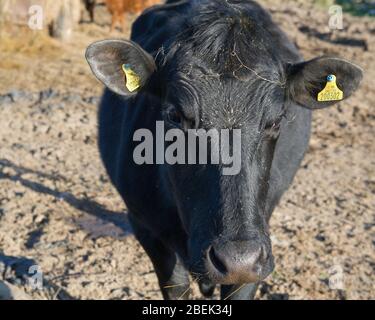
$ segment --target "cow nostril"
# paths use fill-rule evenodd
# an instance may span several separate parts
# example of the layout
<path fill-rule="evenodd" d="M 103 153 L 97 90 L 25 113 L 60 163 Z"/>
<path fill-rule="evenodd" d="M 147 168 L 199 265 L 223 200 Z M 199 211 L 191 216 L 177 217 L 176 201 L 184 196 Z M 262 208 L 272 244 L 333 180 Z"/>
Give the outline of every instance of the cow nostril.
<path fill-rule="evenodd" d="M 209 259 L 214 267 L 215 267 L 217 271 L 223 274 L 226 274 L 228 271 L 225 265 L 224 264 L 216 254 L 214 249 L 215 248 L 211 247 L 208 254 Z"/>

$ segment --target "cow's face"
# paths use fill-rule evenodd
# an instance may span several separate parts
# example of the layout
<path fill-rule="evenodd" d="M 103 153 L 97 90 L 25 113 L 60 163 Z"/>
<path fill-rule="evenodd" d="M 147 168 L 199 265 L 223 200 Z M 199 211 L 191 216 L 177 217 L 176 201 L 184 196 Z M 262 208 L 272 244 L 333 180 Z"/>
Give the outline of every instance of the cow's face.
<path fill-rule="evenodd" d="M 172 165 L 168 167 L 168 174 L 172 192 L 182 221 L 189 237 L 190 264 L 194 273 L 203 274 L 209 273 L 211 280 L 221 283 L 240 283 L 256 281 L 267 276 L 274 269 L 268 227 L 268 218 L 265 212 L 271 166 L 276 142 L 279 136 L 281 124 L 285 114 L 285 99 L 283 87 L 255 78 L 246 82 L 232 77 L 225 78 L 215 77 L 198 69 L 172 78 L 163 98 L 162 108 L 163 116 L 167 128 L 177 128 L 184 131 L 187 142 L 190 134 L 188 130 L 194 129 L 203 134 L 192 134 L 198 143 L 192 148 L 186 148 L 187 160 L 189 155 L 196 158 L 198 164 Z M 208 147 L 205 151 L 208 155 L 207 164 L 199 164 L 200 157 L 199 142 L 210 136 Z M 224 158 L 213 159 L 212 151 L 218 151 L 220 155 L 229 154 L 232 161 L 225 163 Z"/>
<path fill-rule="evenodd" d="M 234 284 L 256 282 L 266 277 L 273 270 L 273 262 L 266 210 L 271 168 L 276 144 L 285 124 L 284 117 L 291 102 L 310 109 L 325 108 L 337 101 L 318 101 L 317 96 L 326 84 L 328 75 L 335 75 L 346 99 L 356 90 L 362 77 L 362 71 L 350 62 L 335 58 L 320 58 L 296 65 L 278 66 L 265 75 L 256 71 L 254 66 L 247 65 L 248 71 L 236 74 L 239 66 L 231 65 L 233 72 L 212 72 L 212 69 L 171 55 L 158 69 L 153 58 L 134 43 L 116 40 L 109 40 L 92 44 L 87 51 L 87 58 L 96 76 L 115 92 L 124 96 L 132 96 L 141 91 L 157 92 L 160 103 L 160 118 L 164 119 L 166 129 L 177 129 L 187 138 L 190 129 L 213 130 L 219 134 L 219 140 L 210 139 L 206 150 L 208 154 L 218 143 L 220 152 L 228 152 L 233 157 L 231 165 L 233 170 L 228 172 L 228 164 L 221 158 L 216 162 L 209 156 L 206 164 L 178 164 L 165 166 L 173 201 L 188 236 L 189 263 L 193 272 L 206 276 L 215 283 Z M 129 64 L 138 76 L 138 89 L 132 93 L 124 84 L 124 78 L 120 65 Z M 193 153 L 197 153 L 198 147 L 192 149 L 186 142 L 186 162 Z M 220 142 L 227 138 L 226 151 Z"/>

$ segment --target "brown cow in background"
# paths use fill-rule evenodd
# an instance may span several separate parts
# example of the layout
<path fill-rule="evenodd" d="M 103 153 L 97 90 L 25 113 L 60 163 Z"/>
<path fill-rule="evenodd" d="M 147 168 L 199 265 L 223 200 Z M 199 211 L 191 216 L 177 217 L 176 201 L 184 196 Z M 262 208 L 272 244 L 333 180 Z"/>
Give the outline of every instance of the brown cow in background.
<path fill-rule="evenodd" d="M 162 1 L 158 0 L 106 0 L 106 4 L 109 11 L 112 15 L 111 32 L 114 30 L 117 24 L 121 25 L 123 32 L 125 29 L 125 20 L 124 13 L 127 12 L 137 14 L 141 13 L 144 9 L 153 5 L 158 4 Z"/>

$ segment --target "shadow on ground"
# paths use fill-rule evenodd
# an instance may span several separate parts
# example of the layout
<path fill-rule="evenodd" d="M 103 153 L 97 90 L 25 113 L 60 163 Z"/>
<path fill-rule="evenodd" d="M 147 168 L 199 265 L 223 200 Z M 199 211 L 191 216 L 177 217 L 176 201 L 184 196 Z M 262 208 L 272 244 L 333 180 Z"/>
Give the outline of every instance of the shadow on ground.
<path fill-rule="evenodd" d="M 27 174 L 33 174 L 40 178 L 46 178 L 53 181 L 60 180 L 66 181 L 66 178 L 58 174 L 49 174 L 18 166 L 6 159 L 0 159 L 0 179 L 6 179 L 20 184 L 36 192 L 52 196 L 59 201 L 63 201 L 87 215 L 77 219 L 72 219 L 74 223 L 78 224 L 80 227 L 89 233 L 91 237 L 96 238 L 102 236 L 109 236 L 117 238 L 121 238 L 132 234 L 132 230 L 126 213 L 113 211 L 107 209 L 102 205 L 92 200 L 86 198 L 82 199 L 78 198 L 72 193 L 52 189 L 38 182 L 28 180 L 23 178 L 22 175 Z M 29 248 L 38 240 L 42 232 L 38 229 L 31 234 L 26 246 Z M 10 174 L 2 172 L 4 168 L 12 169 L 16 174 Z"/>

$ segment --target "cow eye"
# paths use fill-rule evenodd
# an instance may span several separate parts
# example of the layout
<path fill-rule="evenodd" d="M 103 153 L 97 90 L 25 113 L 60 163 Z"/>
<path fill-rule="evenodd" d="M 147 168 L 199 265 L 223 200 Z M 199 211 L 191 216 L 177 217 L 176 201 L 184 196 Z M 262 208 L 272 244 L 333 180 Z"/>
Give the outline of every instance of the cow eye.
<path fill-rule="evenodd" d="M 266 131 L 279 129 L 280 127 L 280 123 L 278 122 L 274 122 L 267 124 L 265 128 Z"/>
<path fill-rule="evenodd" d="M 274 122 L 271 124 L 266 126 L 266 130 L 279 130 L 281 125 L 281 121 L 276 121 L 278 122 Z"/>
<path fill-rule="evenodd" d="M 279 134 L 283 117 L 281 117 L 276 120 L 277 121 L 270 122 L 270 123 L 266 125 L 265 130 L 267 135 L 277 138 Z"/>
<path fill-rule="evenodd" d="M 183 122 L 183 118 L 181 114 L 177 110 L 173 109 L 174 110 L 169 110 L 167 114 L 168 121 L 172 124 L 176 126 L 182 126 Z"/>
<path fill-rule="evenodd" d="M 186 130 L 190 129 L 195 128 L 195 122 L 194 120 L 190 120 L 188 119 L 177 110 L 174 108 L 172 108 L 167 111 L 167 121 L 173 126 Z"/>

